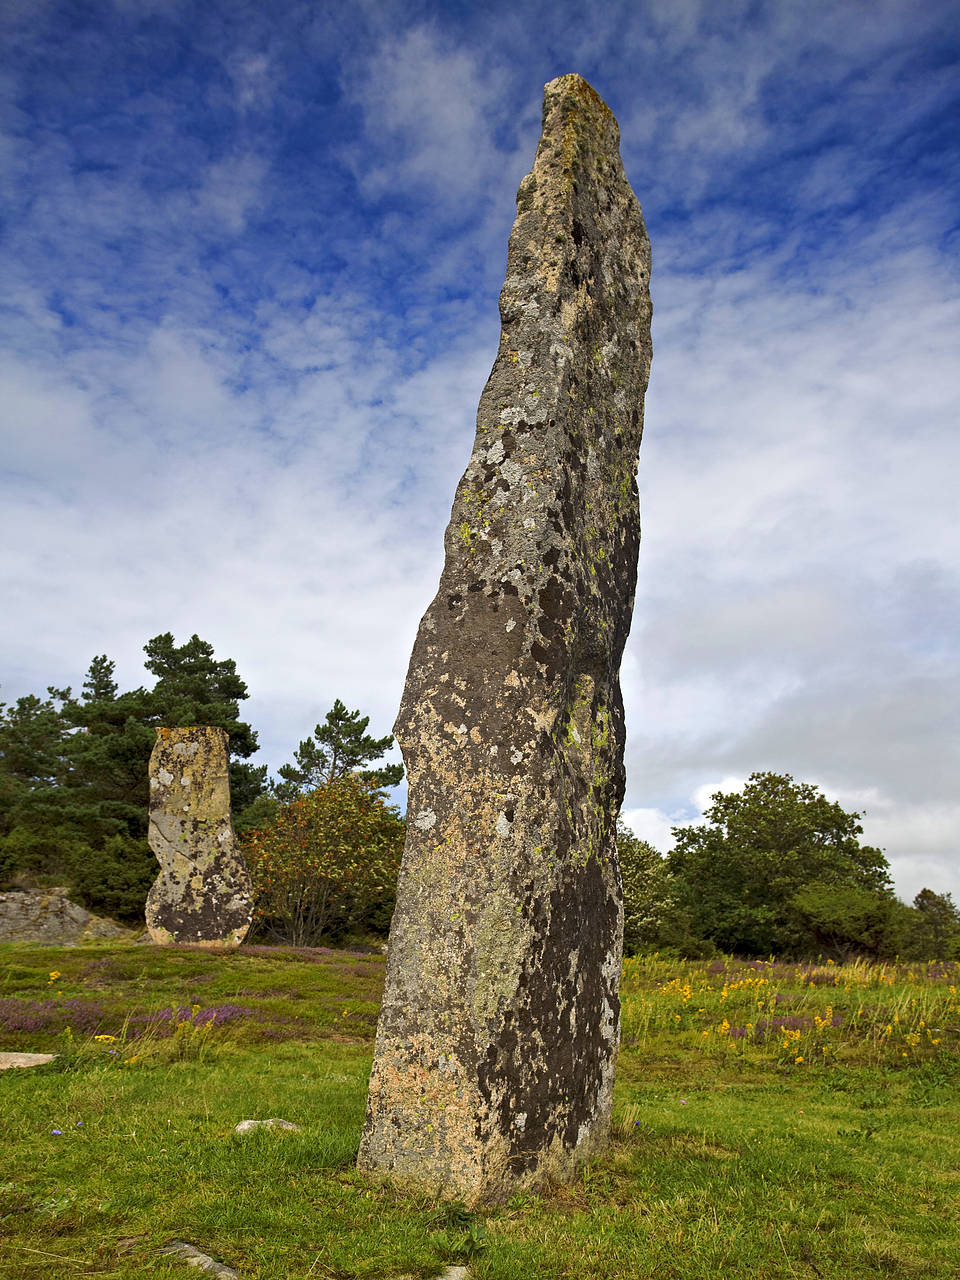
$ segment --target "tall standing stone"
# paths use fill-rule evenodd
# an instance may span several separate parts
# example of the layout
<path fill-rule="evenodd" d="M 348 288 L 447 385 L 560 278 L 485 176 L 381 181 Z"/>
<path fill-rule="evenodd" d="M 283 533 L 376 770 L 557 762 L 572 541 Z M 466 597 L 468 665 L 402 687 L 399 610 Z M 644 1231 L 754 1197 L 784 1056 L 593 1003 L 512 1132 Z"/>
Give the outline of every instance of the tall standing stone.
<path fill-rule="evenodd" d="M 433 1186 L 470 1204 L 504 1198 L 514 1187 L 565 1174 L 602 1144 L 608 1132 L 619 1018 L 622 911 L 614 826 L 623 796 L 623 711 L 618 672 L 632 613 L 640 538 L 636 470 L 650 357 L 649 246 L 640 209 L 622 168 L 617 121 L 580 76 L 566 75 L 546 85 L 542 133 L 533 169 L 521 182 L 500 303 L 502 334 L 494 366 L 480 402 L 474 451 L 455 495 L 439 592 L 420 623 L 396 728 L 409 778 L 408 831 L 393 926 L 359 1167 Z"/>
<path fill-rule="evenodd" d="M 227 748 L 228 737 L 224 730 L 215 727 L 157 728 L 157 740 L 150 758 L 150 806 L 148 839 L 162 872 L 149 891 L 146 902 L 146 921 L 152 940 L 158 944 L 181 943 L 231 947 L 240 945 L 252 920 L 252 895 L 250 878 L 236 844 L 231 818 Z"/>

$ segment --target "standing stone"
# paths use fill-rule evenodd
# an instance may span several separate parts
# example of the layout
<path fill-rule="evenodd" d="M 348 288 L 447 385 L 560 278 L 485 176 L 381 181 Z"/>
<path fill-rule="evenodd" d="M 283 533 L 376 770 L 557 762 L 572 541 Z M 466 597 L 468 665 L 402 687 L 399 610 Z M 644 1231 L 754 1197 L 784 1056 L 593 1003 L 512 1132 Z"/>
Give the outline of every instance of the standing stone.
<path fill-rule="evenodd" d="M 157 728 L 157 740 L 150 758 L 150 794 L 149 843 L 161 866 L 161 873 L 149 891 L 146 902 L 146 923 L 155 944 L 184 943 L 232 947 L 239 945 L 248 931 L 252 916 L 251 880 L 237 848 L 231 818 L 227 751 L 228 735 L 216 727 Z"/>
<path fill-rule="evenodd" d="M 409 778 L 408 824 L 359 1167 L 430 1186 L 469 1204 L 503 1199 L 517 1187 L 564 1175 L 602 1146 L 608 1132 L 619 1021 L 622 909 L 614 827 L 624 793 L 623 710 L 618 674 L 634 601 L 639 540 L 636 470 L 650 357 L 649 246 L 640 209 L 622 168 L 617 121 L 592 88 L 577 75 L 566 75 L 546 85 L 542 134 L 533 169 L 520 184 L 501 303 L 502 335 L 494 366 L 480 402 L 474 451 L 455 495 L 439 592 L 420 623 L 396 727 Z"/>

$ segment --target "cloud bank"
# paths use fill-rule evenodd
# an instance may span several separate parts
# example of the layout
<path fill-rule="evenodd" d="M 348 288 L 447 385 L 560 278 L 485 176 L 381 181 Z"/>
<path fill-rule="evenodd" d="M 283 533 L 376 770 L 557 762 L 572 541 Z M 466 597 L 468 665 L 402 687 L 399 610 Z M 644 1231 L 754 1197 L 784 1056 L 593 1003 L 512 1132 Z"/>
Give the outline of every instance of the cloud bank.
<path fill-rule="evenodd" d="M 0 305 L 0 411 L 4 540 L 1 697 L 79 681 L 94 653 L 116 657 L 122 685 L 142 683 L 141 645 L 157 632 L 198 633 L 239 664 L 265 761 L 277 767 L 338 696 L 389 730 L 418 621 L 436 586 L 453 487 L 470 452 L 476 403 L 497 347 L 497 303 L 517 182 L 534 157 L 543 82 L 577 69 L 604 95 L 620 120 L 625 164 L 646 212 L 654 253 L 654 362 L 639 475 L 644 528 L 636 617 L 623 668 L 628 730 L 628 821 L 664 850 L 673 824 L 696 820 L 712 792 L 764 768 L 790 772 L 864 813 L 865 838 L 887 849 L 900 893 L 960 888 L 958 774 L 957 367 L 958 15 L 949 4 L 813 5 L 670 3 L 544 7 L 531 2 L 433 14 L 403 3 L 352 6 L 97 3 L 77 9 L 51 1 L 5 8 L 0 86 L 4 297 Z"/>

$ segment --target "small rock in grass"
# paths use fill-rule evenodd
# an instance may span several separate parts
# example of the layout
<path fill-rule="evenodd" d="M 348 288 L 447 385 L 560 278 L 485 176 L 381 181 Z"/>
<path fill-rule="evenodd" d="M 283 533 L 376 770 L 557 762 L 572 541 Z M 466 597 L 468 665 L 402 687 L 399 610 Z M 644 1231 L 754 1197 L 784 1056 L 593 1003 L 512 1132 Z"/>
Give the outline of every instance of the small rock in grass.
<path fill-rule="evenodd" d="M 53 1054 L 37 1053 L 9 1052 L 0 1052 L 0 1070 L 16 1067 L 28 1067 L 42 1065 L 53 1060 L 57 1055 Z"/>
<path fill-rule="evenodd" d="M 167 1255 L 172 1255 L 182 1258 L 187 1264 L 225 1280 L 239 1280 L 238 1272 L 232 1268 L 217 1261 L 194 1246 L 180 1241 L 171 1241 L 161 1252 Z"/>
<path fill-rule="evenodd" d="M 469 1280 L 469 1271 L 466 1266 L 458 1265 L 450 1265 L 442 1274 L 435 1279 L 438 1280 Z"/>
<path fill-rule="evenodd" d="M 262 1127 L 278 1129 L 295 1132 L 301 1132 L 301 1127 L 294 1123 L 279 1118 L 259 1119 L 247 1119 L 240 1122 L 235 1126 L 234 1133 L 247 1133 Z"/>

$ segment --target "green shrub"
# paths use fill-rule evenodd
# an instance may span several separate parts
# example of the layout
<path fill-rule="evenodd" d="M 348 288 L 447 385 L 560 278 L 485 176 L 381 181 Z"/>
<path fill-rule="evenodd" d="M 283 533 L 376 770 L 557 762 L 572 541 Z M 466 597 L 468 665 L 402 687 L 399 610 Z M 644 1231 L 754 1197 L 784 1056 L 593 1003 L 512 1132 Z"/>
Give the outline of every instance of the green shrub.
<path fill-rule="evenodd" d="M 100 848 L 74 849 L 68 880 L 75 899 L 92 911 L 129 923 L 142 921 L 147 892 L 159 873 L 159 866 L 146 840 L 122 835 L 108 837 Z"/>

